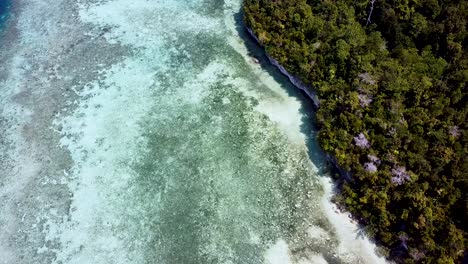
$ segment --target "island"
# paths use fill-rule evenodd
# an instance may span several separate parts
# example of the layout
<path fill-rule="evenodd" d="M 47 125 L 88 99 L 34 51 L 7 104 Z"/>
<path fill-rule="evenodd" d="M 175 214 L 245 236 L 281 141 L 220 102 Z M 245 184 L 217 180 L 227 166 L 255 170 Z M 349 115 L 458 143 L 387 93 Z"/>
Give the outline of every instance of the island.
<path fill-rule="evenodd" d="M 468 227 L 468 146 L 467 142 L 468 86 L 468 1 L 454 1 L 332 0 L 318 1 L 296 0 L 245 0 L 243 8 L 246 27 L 265 50 L 270 60 L 299 88 L 305 91 L 318 107 L 316 113 L 320 130 L 318 138 L 321 146 L 330 156 L 330 160 L 339 168 L 336 178 L 340 190 L 335 197 L 335 202 L 352 213 L 370 237 L 374 238 L 386 257 L 398 263 L 460 263 L 466 254 Z"/>

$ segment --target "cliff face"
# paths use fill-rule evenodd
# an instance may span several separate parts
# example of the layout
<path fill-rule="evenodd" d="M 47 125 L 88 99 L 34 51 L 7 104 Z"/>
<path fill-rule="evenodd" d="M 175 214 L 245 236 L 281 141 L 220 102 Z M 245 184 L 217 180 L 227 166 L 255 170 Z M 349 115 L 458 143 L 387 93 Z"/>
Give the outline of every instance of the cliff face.
<path fill-rule="evenodd" d="M 266 52 L 266 55 L 269 60 L 271 64 L 278 68 L 281 73 L 288 77 L 291 83 L 300 90 L 304 91 L 307 96 L 311 99 L 314 104 L 317 110 L 320 105 L 320 101 L 318 97 L 312 87 L 303 83 L 299 78 L 290 73 L 275 59 L 271 57 Z M 326 158 L 336 172 L 340 175 L 342 179 L 346 181 L 350 181 L 352 176 L 350 172 L 340 167 L 337 162 L 336 158 L 331 155 L 327 154 Z M 251 28 L 247 27 L 246 28 L 251 37 L 262 47 L 261 43 Z"/>
<path fill-rule="evenodd" d="M 300 89 L 305 92 L 309 98 L 313 101 L 315 107 L 318 108 L 320 104 L 320 102 L 316 94 L 311 86 L 305 84 L 297 77 L 290 73 L 281 65 L 280 65 L 278 61 L 266 54 L 267 57 L 272 65 L 276 66 L 280 71 L 283 74 L 288 77 L 290 81 L 293 85 L 299 89 Z M 247 27 L 247 30 L 252 38 L 255 39 L 258 44 L 261 45 L 261 43 L 251 28 Z"/>
<path fill-rule="evenodd" d="M 282 73 L 287 76 L 292 84 L 298 88 L 304 91 L 313 102 L 316 108 L 318 108 L 320 104 L 319 100 L 317 96 L 310 86 L 306 85 L 297 77 L 291 74 L 281 65 L 280 65 L 278 61 L 274 59 L 267 55 L 268 59 L 269 59 L 270 63 L 277 67 L 280 71 Z"/>
<path fill-rule="evenodd" d="M 350 1 L 339 0 L 332 4 L 321 1 L 293 0 L 244 0 L 242 8 L 245 26 L 251 28 L 250 34 L 255 34 L 266 52 L 276 60 L 269 59 L 297 87 L 307 92 L 295 76 L 311 87 L 321 101 L 316 113 L 319 131 L 319 144 L 326 154 L 320 153 L 335 170 L 337 191 L 334 201 L 353 214 L 381 247 L 386 257 L 397 263 L 461 263 L 464 256 L 468 254 L 468 236 L 466 203 L 468 195 L 466 151 L 468 110 L 463 102 L 468 100 L 466 69 L 468 62 L 467 29 L 453 25 L 468 25 L 468 1 L 446 1 L 442 3 L 408 2 L 397 8 L 388 0 L 381 0 L 371 18 L 372 3 L 365 5 Z M 420 27 L 422 21 L 431 25 L 415 33 L 406 29 Z M 416 20 L 404 18 L 408 10 L 414 10 Z"/>

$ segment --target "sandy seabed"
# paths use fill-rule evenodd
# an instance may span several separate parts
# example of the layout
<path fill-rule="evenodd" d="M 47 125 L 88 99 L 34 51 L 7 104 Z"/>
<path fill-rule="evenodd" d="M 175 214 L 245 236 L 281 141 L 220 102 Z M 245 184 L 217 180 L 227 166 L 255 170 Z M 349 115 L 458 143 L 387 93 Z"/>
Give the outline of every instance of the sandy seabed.
<path fill-rule="evenodd" d="M 272 66 L 255 64 L 248 55 L 245 35 L 235 20 L 240 9 L 240 1 L 112 0 L 100 1 L 16 0 L 0 44 L 0 115 L 0 165 L 4 172 L 0 176 L 0 263 L 273 263 L 385 263 L 374 252 L 375 246 L 359 235 L 358 229 L 345 214 L 337 214 L 330 200 L 333 186 L 310 153 L 319 153 L 313 133 L 304 128 L 312 119 L 305 106 L 304 98 L 292 92 L 285 79 L 275 75 Z"/>

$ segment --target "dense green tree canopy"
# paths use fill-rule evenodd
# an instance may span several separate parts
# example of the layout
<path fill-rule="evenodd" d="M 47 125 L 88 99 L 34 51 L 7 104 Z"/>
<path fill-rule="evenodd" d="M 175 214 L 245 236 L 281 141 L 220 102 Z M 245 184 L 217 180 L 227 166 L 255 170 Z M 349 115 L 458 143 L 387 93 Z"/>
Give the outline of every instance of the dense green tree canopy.
<path fill-rule="evenodd" d="M 343 191 L 335 199 L 358 217 L 367 230 L 387 251 L 388 256 L 399 262 L 410 263 L 455 263 L 460 261 L 467 246 L 468 200 L 467 196 L 468 188 L 467 125 L 468 103 L 468 1 L 426 0 L 322 0 L 244 0 L 245 22 L 253 31 L 270 56 L 277 60 L 291 73 L 297 76 L 316 90 L 320 100 L 320 107 L 317 112 L 320 128 L 319 140 L 323 149 L 333 155 L 340 167 L 352 172 L 352 179 L 343 183 Z"/>

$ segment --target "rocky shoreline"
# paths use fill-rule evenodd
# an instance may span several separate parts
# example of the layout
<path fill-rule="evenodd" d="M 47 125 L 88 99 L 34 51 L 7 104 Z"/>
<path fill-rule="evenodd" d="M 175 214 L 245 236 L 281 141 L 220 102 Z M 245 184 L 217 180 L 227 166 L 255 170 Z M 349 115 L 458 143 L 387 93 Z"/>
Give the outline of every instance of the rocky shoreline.
<path fill-rule="evenodd" d="M 320 102 L 313 88 L 305 84 L 297 77 L 290 73 L 275 59 L 271 57 L 266 53 L 265 53 L 271 64 L 278 68 L 283 75 L 287 76 L 292 84 L 296 87 L 304 92 L 313 102 L 315 107 L 317 108 L 320 106 Z M 247 30 L 250 36 L 262 47 L 261 43 L 254 33 L 252 29 L 248 27 L 246 27 Z"/>
<path fill-rule="evenodd" d="M 269 62 L 277 68 L 283 75 L 287 76 L 291 83 L 297 88 L 303 91 L 306 96 L 313 102 L 315 109 L 318 109 L 320 105 L 320 101 L 316 93 L 311 86 L 305 84 L 297 77 L 287 71 L 284 66 L 280 65 L 278 61 L 267 54 L 265 49 L 265 55 L 269 60 Z M 326 159 L 332 167 L 333 171 L 338 173 L 340 176 L 340 180 L 351 181 L 351 176 L 350 172 L 346 171 L 337 164 L 336 158 L 326 153 Z M 259 45 L 264 48 L 258 38 L 250 27 L 244 26 L 249 34 L 257 43 Z"/>

